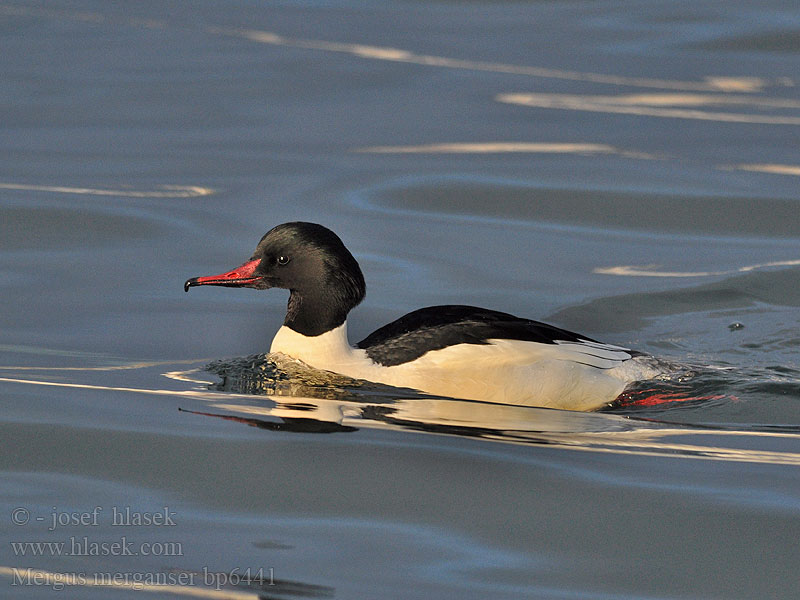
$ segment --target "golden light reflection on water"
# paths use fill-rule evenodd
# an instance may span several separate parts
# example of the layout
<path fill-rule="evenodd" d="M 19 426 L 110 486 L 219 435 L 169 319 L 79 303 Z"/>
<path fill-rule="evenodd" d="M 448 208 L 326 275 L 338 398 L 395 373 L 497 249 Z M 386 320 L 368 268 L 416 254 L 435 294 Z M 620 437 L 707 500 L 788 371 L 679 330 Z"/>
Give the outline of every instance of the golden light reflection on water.
<path fill-rule="evenodd" d="M 197 398 L 206 400 L 216 398 L 216 394 L 212 392 L 208 392 L 193 390 L 176 390 L 162 389 L 136 388 L 120 386 L 111 386 L 81 383 L 72 383 L 52 381 L 4 377 L 0 377 L 0 382 L 63 388 L 72 389 L 100 391 L 107 391 L 154 395 Z"/>
<path fill-rule="evenodd" d="M 399 146 L 378 146 L 355 148 L 352 152 L 372 154 L 495 154 L 515 153 L 552 154 L 558 155 L 563 154 L 585 156 L 604 156 L 615 155 L 633 159 L 650 160 L 666 160 L 667 157 L 639 151 L 621 149 L 607 144 L 590 143 L 542 142 L 449 142 L 432 144 Z"/>
<path fill-rule="evenodd" d="M 532 93 L 499 93 L 494 98 L 499 102 L 531 107 L 735 123 L 775 125 L 800 125 L 800 101 L 760 95 L 768 87 L 790 87 L 796 84 L 790 77 L 765 78 L 754 76 L 707 75 L 700 81 L 687 81 L 650 77 L 632 77 L 604 73 L 586 72 L 421 54 L 407 49 L 363 44 L 353 42 L 319 40 L 286 36 L 273 31 L 212 26 L 202 27 L 204 34 L 235 37 L 261 44 L 351 55 L 363 59 L 415 64 L 440 68 L 494 72 L 538 78 L 569 80 L 620 86 L 657 89 L 662 91 L 651 93 L 607 95 Z M 618 149 L 602 143 L 497 142 L 445 142 L 420 146 L 380 146 L 354 149 L 356 152 L 381 154 L 442 153 L 473 154 L 515 152 L 594 155 L 615 154 L 631 158 L 654 159 L 659 157 L 643 152 Z M 163 29 L 180 26 L 162 21 L 132 17 L 110 17 L 100 13 L 4 5 L 0 4 L 0 13 L 10 17 L 24 16 Z M 163 186 L 158 190 L 145 191 L 6 183 L 0 182 L 0 188 L 82 194 L 136 197 L 192 197 L 213 194 L 214 190 L 197 186 Z M 800 175 L 800 165 L 742 164 L 733 166 L 719 165 L 720 169 L 732 169 L 780 175 Z M 711 110 L 707 107 L 746 107 L 750 112 Z M 765 114 L 771 111 L 790 111 L 790 114 Z"/>
<path fill-rule="evenodd" d="M 772 174 L 796 176 L 800 176 L 800 165 L 772 164 L 741 164 L 730 168 L 741 170 Z"/>
<path fill-rule="evenodd" d="M 695 277 L 718 276 L 749 272 L 760 269 L 773 267 L 792 266 L 800 265 L 800 259 L 795 260 L 776 261 L 753 265 L 748 265 L 734 269 L 719 271 L 665 271 L 659 270 L 659 265 L 627 265 L 604 267 L 598 267 L 593 269 L 593 273 L 608 275 L 646 277 Z"/>
<path fill-rule="evenodd" d="M 286 419 L 312 419 L 355 428 L 385 429 L 461 435 L 492 441 L 519 444 L 540 445 L 567 450 L 633 455 L 800 466 L 800 453 L 749 448 L 733 447 L 737 445 L 753 446 L 760 439 L 771 442 L 782 440 L 792 442 L 800 440 L 800 435 L 789 433 L 720 430 L 688 428 L 654 422 L 638 422 L 608 414 L 584 413 L 437 398 L 399 398 L 389 404 L 381 404 L 370 407 L 369 403 L 347 402 L 306 397 L 276 398 L 274 407 L 253 402 L 242 404 L 227 401 L 223 398 L 211 404 L 212 408 L 226 413 L 222 418 L 233 416 Z M 717 444 L 690 443 L 691 438 L 712 442 Z M 730 439 L 731 446 L 719 444 Z"/>
<path fill-rule="evenodd" d="M 795 446 L 800 437 L 797 433 L 687 427 L 650 420 L 639 420 L 610 413 L 587 413 L 431 397 L 398 390 L 396 395 L 382 390 L 377 396 L 367 388 L 360 389 L 361 382 L 353 381 L 354 387 L 343 385 L 342 377 L 331 374 L 336 384 L 325 387 L 324 372 L 313 371 L 318 376 L 296 383 L 277 376 L 270 379 L 268 373 L 261 393 L 250 394 L 207 390 L 209 382 L 198 378 L 199 368 L 185 370 L 170 370 L 160 374 L 173 380 L 194 385 L 194 389 L 176 389 L 145 388 L 12 377 L 0 377 L 6 383 L 87 391 L 155 395 L 180 399 L 188 404 L 180 406 L 189 413 L 215 409 L 225 414 L 199 413 L 208 416 L 243 422 L 254 419 L 269 419 L 273 421 L 329 423 L 353 431 L 363 428 L 432 433 L 471 437 L 494 442 L 533 445 L 576 451 L 800 466 L 800 453 L 759 447 L 759 440 L 773 445 L 783 440 Z M 280 355 L 271 355 L 275 364 L 283 364 Z M 291 369 L 299 369 L 297 361 L 291 359 Z M 154 363 L 142 363 L 141 368 L 151 367 Z"/>
<path fill-rule="evenodd" d="M 165 185 L 154 190 L 118 189 L 83 187 L 25 184 L 10 182 L 0 182 L 0 189 L 47 192 L 55 193 L 85 195 L 112 196 L 142 198 L 185 198 L 207 196 L 215 193 L 215 189 L 197 186 Z"/>
<path fill-rule="evenodd" d="M 498 102 L 538 108 L 546 108 L 666 118 L 674 118 L 736 123 L 779 125 L 800 125 L 800 115 L 774 115 L 754 113 L 712 111 L 689 107 L 728 105 L 746 106 L 756 110 L 786 108 L 795 109 L 800 108 L 800 103 L 786 100 L 756 97 L 750 98 L 718 96 L 680 95 L 623 95 L 619 96 L 572 94 L 526 93 L 506 93 L 495 96 Z"/>
<path fill-rule="evenodd" d="M 358 148 L 353 151 L 361 153 L 390 154 L 463 154 L 516 153 L 576 154 L 620 154 L 624 152 L 607 144 L 579 143 L 512 142 L 455 143 L 455 142 L 409 146 L 378 146 Z"/>
<path fill-rule="evenodd" d="M 336 42 L 287 37 L 267 31 L 240 29 L 208 28 L 209 32 L 235 36 L 266 44 L 350 54 L 360 58 L 417 64 L 427 66 L 511 74 L 526 76 L 648 88 L 695 91 L 755 92 L 774 85 L 786 86 L 794 83 L 788 78 L 773 80 L 756 77 L 731 77 L 709 76 L 702 82 L 685 81 L 643 77 L 632 77 L 598 73 L 555 69 L 535 66 L 520 65 L 419 54 L 403 49 L 365 45 L 356 43 Z"/>
<path fill-rule="evenodd" d="M 190 359 L 192 360 L 174 361 L 142 361 L 129 363 L 118 365 L 111 365 L 91 367 L 68 367 L 20 366 L 8 365 L 0 366 L 0 370 L 5 371 L 105 371 L 114 371 L 139 369 L 168 364 L 192 364 L 204 361 L 210 359 Z M 66 351 L 63 355 L 70 355 Z M 169 373 L 164 376 L 170 377 Z"/>
<path fill-rule="evenodd" d="M 287 36 L 271 31 L 213 26 L 208 26 L 203 29 L 206 34 L 240 37 L 257 43 L 347 54 L 366 59 L 417 64 L 425 66 L 504 73 L 524 76 L 658 89 L 715 92 L 758 92 L 770 86 L 794 86 L 794 81 L 788 77 L 766 78 L 755 76 L 738 76 L 708 75 L 701 81 L 689 81 L 666 79 L 655 77 L 635 77 L 610 74 L 548 68 L 539 66 L 511 64 L 474 59 L 467 59 L 421 54 L 406 49 L 362 44 L 351 42 L 317 40 Z M 0 13 L 9 16 L 30 16 L 79 21 L 90 23 L 112 23 L 154 29 L 167 29 L 171 26 L 165 21 L 132 17 L 108 17 L 100 13 L 81 11 L 57 10 L 47 8 L 0 5 Z"/>

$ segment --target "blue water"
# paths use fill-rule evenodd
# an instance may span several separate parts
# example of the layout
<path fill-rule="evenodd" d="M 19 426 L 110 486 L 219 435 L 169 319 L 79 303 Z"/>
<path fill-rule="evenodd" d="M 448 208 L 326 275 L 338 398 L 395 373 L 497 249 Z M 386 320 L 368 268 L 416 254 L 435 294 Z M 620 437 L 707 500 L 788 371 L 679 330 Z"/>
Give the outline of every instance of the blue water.
<path fill-rule="evenodd" d="M 5 598 L 179 596 L 202 592 L 213 598 L 795 598 L 800 526 L 800 220 L 797 206 L 800 171 L 799 14 L 791 3 L 585 2 L 113 2 L 70 2 L 0 1 L 0 387 L 0 532 L 0 584 Z M 266 229 L 289 220 L 319 221 L 337 232 L 360 261 L 369 292 L 348 323 L 353 341 L 416 307 L 444 303 L 471 303 L 549 322 L 684 365 L 678 377 L 633 389 L 627 403 L 595 413 L 576 413 L 428 397 L 319 376 L 263 355 L 285 312 L 286 293 L 208 288 L 186 296 L 183 280 L 241 265 Z M 123 513 L 141 521 L 114 522 Z"/>

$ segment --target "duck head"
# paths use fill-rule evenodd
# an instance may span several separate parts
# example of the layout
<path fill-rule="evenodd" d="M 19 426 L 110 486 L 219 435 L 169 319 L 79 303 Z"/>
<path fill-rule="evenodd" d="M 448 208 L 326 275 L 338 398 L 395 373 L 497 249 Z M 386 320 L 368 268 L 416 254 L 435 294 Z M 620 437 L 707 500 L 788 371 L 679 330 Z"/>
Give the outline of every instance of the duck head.
<path fill-rule="evenodd" d="M 263 236 L 249 260 L 236 268 L 218 275 L 195 277 L 187 280 L 184 285 L 185 292 L 191 287 L 209 285 L 229 287 L 248 287 L 257 289 L 282 288 L 290 291 L 286 317 L 283 324 L 302 334 L 312 336 L 320 335 L 343 324 L 349 311 L 361 302 L 365 294 L 365 282 L 358 263 L 335 233 L 321 225 L 303 222 L 291 222 L 274 227 Z"/>

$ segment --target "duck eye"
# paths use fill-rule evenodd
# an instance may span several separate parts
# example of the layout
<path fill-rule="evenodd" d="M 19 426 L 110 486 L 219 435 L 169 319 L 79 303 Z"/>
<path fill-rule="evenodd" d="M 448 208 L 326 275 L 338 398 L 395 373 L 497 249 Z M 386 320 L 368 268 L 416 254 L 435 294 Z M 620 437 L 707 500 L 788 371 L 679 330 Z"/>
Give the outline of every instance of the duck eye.
<path fill-rule="evenodd" d="M 277 259 L 277 264 L 282 265 L 286 265 L 289 261 L 290 260 L 288 256 L 284 255 L 279 255 Z"/>

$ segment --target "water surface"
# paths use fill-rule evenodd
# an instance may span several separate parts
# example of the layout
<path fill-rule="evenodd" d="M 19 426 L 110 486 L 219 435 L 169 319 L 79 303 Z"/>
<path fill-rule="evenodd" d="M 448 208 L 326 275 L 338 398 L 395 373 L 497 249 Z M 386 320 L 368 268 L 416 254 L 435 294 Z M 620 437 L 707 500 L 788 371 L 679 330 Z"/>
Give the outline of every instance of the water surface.
<path fill-rule="evenodd" d="M 800 279 L 798 12 L 787 3 L 581 2 L 193 2 L 189 4 L 7 1 L 0 2 L 0 230 L 2 449 L 0 584 L 9 598 L 174 596 L 207 593 L 209 598 L 795 598 L 800 528 L 800 316 L 797 291 Z M 576 413 L 439 398 L 310 373 L 291 361 L 263 354 L 284 316 L 286 293 L 211 288 L 186 296 L 183 280 L 242 264 L 267 228 L 295 219 L 322 222 L 340 235 L 364 268 L 369 295 L 349 321 L 353 341 L 416 307 L 466 302 L 545 321 L 682 364 L 674 376 L 634 387 L 620 402 L 596 413 Z M 168 515 L 158 523 L 114 522 L 115 514 Z"/>

